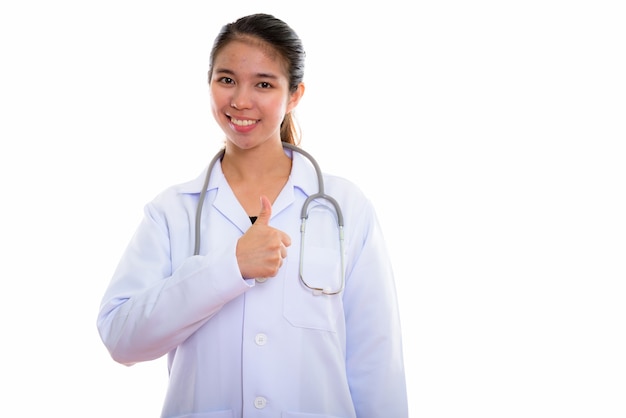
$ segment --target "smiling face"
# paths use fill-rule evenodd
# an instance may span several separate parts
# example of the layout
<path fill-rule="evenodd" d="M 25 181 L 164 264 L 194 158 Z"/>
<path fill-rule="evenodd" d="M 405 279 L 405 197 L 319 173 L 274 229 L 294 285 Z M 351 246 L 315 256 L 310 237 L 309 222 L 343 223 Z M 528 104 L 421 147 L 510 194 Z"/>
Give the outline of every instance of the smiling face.
<path fill-rule="evenodd" d="M 235 40 L 224 46 L 215 56 L 210 81 L 211 104 L 213 116 L 225 134 L 229 143 L 243 149 L 250 149 L 270 141 L 280 142 L 280 126 L 284 116 L 295 108 L 303 92 L 303 84 L 294 93 L 289 92 L 289 82 L 283 61 L 270 47 L 253 40 Z"/>

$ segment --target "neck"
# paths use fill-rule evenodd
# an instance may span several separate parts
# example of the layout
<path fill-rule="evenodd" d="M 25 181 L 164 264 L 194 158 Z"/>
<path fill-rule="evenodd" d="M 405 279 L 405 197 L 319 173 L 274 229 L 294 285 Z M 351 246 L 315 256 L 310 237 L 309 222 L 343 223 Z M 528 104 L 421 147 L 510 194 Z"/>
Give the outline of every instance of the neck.
<path fill-rule="evenodd" d="M 250 180 L 257 181 L 265 178 L 288 177 L 291 170 L 291 160 L 284 152 L 282 144 L 278 143 L 267 144 L 249 149 L 241 149 L 227 142 L 226 151 L 222 161 L 222 169 L 228 180 Z"/>

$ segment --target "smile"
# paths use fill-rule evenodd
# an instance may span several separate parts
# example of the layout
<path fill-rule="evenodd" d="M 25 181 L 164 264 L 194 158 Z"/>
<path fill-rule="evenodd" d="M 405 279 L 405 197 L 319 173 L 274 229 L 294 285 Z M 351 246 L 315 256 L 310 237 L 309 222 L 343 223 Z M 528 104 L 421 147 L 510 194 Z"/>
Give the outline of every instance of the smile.
<path fill-rule="evenodd" d="M 255 124 L 259 121 L 257 120 L 241 120 L 231 117 L 230 119 L 233 124 L 239 126 L 245 127 L 246 126 L 250 126 Z"/>

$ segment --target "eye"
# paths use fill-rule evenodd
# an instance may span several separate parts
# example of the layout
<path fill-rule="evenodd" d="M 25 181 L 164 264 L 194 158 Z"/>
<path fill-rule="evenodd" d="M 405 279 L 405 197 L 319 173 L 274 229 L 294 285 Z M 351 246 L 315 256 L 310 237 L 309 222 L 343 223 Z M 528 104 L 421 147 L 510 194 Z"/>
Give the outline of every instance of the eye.
<path fill-rule="evenodd" d="M 228 77 L 221 77 L 217 80 L 221 83 L 228 84 L 234 84 L 234 80 L 232 78 Z"/>
<path fill-rule="evenodd" d="M 263 89 L 268 89 L 272 87 L 272 85 L 270 83 L 266 82 L 261 82 L 257 84 L 259 85 L 258 86 Z"/>

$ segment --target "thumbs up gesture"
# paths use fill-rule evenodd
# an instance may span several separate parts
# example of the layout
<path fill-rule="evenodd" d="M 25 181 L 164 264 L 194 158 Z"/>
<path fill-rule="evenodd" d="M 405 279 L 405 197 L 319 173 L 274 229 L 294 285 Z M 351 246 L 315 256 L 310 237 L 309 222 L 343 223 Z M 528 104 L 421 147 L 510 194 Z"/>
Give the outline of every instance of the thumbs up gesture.
<path fill-rule="evenodd" d="M 283 261 L 287 254 L 287 249 L 291 244 L 291 238 L 284 232 L 269 226 L 272 210 L 271 203 L 266 196 L 261 196 L 261 209 L 256 221 L 238 241 L 236 249 L 236 256 L 241 273 L 244 278 L 263 278 L 274 277 L 282 265 Z"/>

